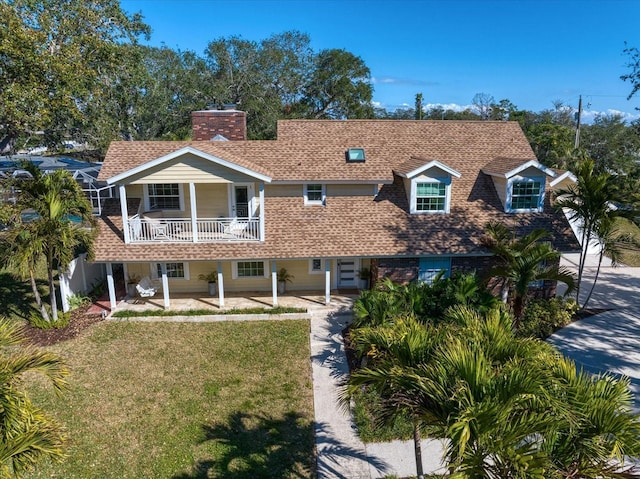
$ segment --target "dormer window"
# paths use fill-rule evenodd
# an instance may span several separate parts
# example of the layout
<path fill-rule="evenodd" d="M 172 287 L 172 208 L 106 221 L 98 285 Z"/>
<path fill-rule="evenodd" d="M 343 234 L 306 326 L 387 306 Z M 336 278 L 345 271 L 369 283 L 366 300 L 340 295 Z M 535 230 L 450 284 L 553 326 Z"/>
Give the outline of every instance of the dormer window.
<path fill-rule="evenodd" d="M 539 178 L 529 178 L 518 177 L 508 180 L 507 203 L 507 208 L 509 212 L 541 212 L 543 208 L 544 196 L 544 189 L 545 179 L 541 177 Z"/>
<path fill-rule="evenodd" d="M 447 195 L 447 185 L 442 182 L 416 182 L 416 204 L 415 209 L 419 212 L 440 211 L 444 212 L 445 211 Z"/>
<path fill-rule="evenodd" d="M 326 193 L 325 192 L 325 185 L 321 184 L 305 184 L 303 193 L 304 195 L 304 205 L 324 205 Z"/>
<path fill-rule="evenodd" d="M 504 207 L 504 211 L 508 213 L 530 213 L 543 211 L 547 176 L 553 178 L 557 176 L 555 172 L 541 164 L 536 160 L 523 161 L 518 159 L 497 158 L 481 170 L 485 174 L 491 176 L 497 193 Z"/>
<path fill-rule="evenodd" d="M 450 209 L 452 178 L 460 178 L 461 174 L 452 168 L 436 160 L 429 161 L 418 158 L 413 158 L 393 171 L 402 178 L 409 201 L 410 213 L 415 214 L 429 214 L 448 213 Z"/>

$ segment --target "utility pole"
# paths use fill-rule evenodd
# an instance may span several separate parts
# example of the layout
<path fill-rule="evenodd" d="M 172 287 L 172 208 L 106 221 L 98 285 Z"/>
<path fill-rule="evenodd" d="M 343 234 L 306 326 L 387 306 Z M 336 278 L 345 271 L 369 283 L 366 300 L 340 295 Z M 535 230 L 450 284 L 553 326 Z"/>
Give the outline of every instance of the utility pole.
<path fill-rule="evenodd" d="M 582 98 L 580 94 L 579 98 L 579 102 L 577 115 L 576 122 L 576 131 L 574 147 L 576 150 L 579 148 L 580 140 L 580 126 L 581 122 L 582 104 Z"/>

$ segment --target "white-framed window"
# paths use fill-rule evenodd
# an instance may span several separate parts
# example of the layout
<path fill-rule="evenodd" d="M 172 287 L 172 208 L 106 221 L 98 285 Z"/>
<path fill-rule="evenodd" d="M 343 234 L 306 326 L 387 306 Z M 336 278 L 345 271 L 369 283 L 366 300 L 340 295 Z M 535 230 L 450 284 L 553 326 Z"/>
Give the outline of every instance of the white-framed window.
<path fill-rule="evenodd" d="M 189 280 L 189 264 L 182 262 L 167 262 L 166 265 L 167 277 L 170 279 L 176 279 Z M 151 275 L 153 279 L 160 279 L 162 276 L 161 263 L 151 263 Z"/>
<path fill-rule="evenodd" d="M 430 258 L 420 258 L 419 263 L 419 270 L 418 279 L 423 282 L 430 284 L 432 284 L 437 275 L 443 272 L 443 277 L 449 277 L 451 269 L 451 257 L 432 257 Z"/>
<path fill-rule="evenodd" d="M 446 201 L 446 186 L 444 183 L 436 182 L 420 182 L 416 184 L 416 211 L 445 211 Z"/>
<path fill-rule="evenodd" d="M 145 185 L 144 192 L 145 206 L 146 210 L 175 210 L 184 211 L 184 198 L 182 184 L 176 183 L 158 183 L 156 184 L 149 184 Z"/>
<path fill-rule="evenodd" d="M 232 263 L 232 279 L 255 278 L 268 278 L 269 274 L 268 261 L 240 261 Z"/>
<path fill-rule="evenodd" d="M 412 180 L 411 186 L 411 213 L 448 213 L 450 205 L 450 193 L 451 183 L 450 178 L 434 179 L 419 178 Z"/>
<path fill-rule="evenodd" d="M 313 258 L 309 260 L 309 274 L 324 274 L 325 272 L 325 260 L 320 258 Z"/>
<path fill-rule="evenodd" d="M 304 201 L 304 205 L 324 205 L 326 197 L 326 190 L 324 184 L 316 183 L 318 184 L 305 184 L 303 189 Z"/>
<path fill-rule="evenodd" d="M 507 194 L 508 198 L 508 210 L 512 212 L 517 212 L 521 211 L 526 212 L 536 211 L 538 212 L 542 211 L 544 198 L 544 178 L 517 178 L 509 181 Z"/>

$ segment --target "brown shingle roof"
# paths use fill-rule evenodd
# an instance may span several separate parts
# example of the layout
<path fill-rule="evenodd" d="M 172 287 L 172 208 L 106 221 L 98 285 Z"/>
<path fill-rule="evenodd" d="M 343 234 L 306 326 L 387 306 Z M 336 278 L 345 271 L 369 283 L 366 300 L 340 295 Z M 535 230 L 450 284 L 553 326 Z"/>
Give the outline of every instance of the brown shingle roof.
<path fill-rule="evenodd" d="M 265 243 L 124 244 L 121 232 L 122 222 L 118 203 L 108 208 L 99 224 L 99 239 L 96 243 L 96 261 L 133 261 L 285 258 L 413 256 L 434 254 L 455 255 L 489 254 L 479 241 L 489 220 L 506 222 L 523 234 L 537 227 L 546 227 L 554 236 L 554 245 L 562 251 L 577 250 L 577 243 L 565 218 L 552 210 L 547 197 L 543 213 L 509 214 L 504 212 L 490 177 L 481 172 L 482 167 L 498 159 L 509 158 L 516 166 L 536 158 L 518 124 L 513 122 L 415 121 L 355 120 L 341 121 L 287 120 L 278 123 L 278 141 L 206 142 L 116 142 L 110 147 L 101 176 L 110 177 L 188 145 L 251 169 L 268 172 L 274 183 L 311 181 L 336 182 L 353 182 L 362 181 L 384 183 L 377 196 L 329 196 L 325 207 L 303 206 L 303 198 L 279 197 L 270 192 L 265 199 Z M 401 179 L 393 175 L 392 171 L 411 171 L 435 159 L 462 174 L 452 187 L 451 210 L 449 214 L 409 214 L 408 199 Z M 345 152 L 348 147 L 365 147 L 366 159 L 365 163 L 346 163 Z"/>

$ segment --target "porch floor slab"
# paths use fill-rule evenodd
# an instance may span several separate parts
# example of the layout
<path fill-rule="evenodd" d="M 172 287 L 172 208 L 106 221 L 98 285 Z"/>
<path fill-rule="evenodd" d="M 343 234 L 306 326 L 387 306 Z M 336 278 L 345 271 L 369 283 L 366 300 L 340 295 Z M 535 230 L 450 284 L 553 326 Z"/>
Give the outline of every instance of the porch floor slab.
<path fill-rule="evenodd" d="M 170 293 L 170 311 L 181 311 L 193 309 L 208 309 L 220 311 L 235 309 L 258 308 L 271 308 L 273 304 L 273 299 L 271 294 L 267 292 L 244 292 L 240 293 L 226 293 L 224 299 L 224 308 L 220 307 L 219 297 L 212 297 L 204 293 Z M 331 294 L 331 304 L 326 306 L 324 291 L 301 291 L 299 292 L 290 292 L 278 296 L 278 306 L 304 308 L 309 312 L 350 308 L 354 300 L 359 295 L 354 292 Z M 149 298 L 132 297 L 128 296 L 118 303 L 117 310 L 121 311 L 126 310 L 135 311 L 164 310 L 164 300 L 161 291 L 153 297 Z"/>

